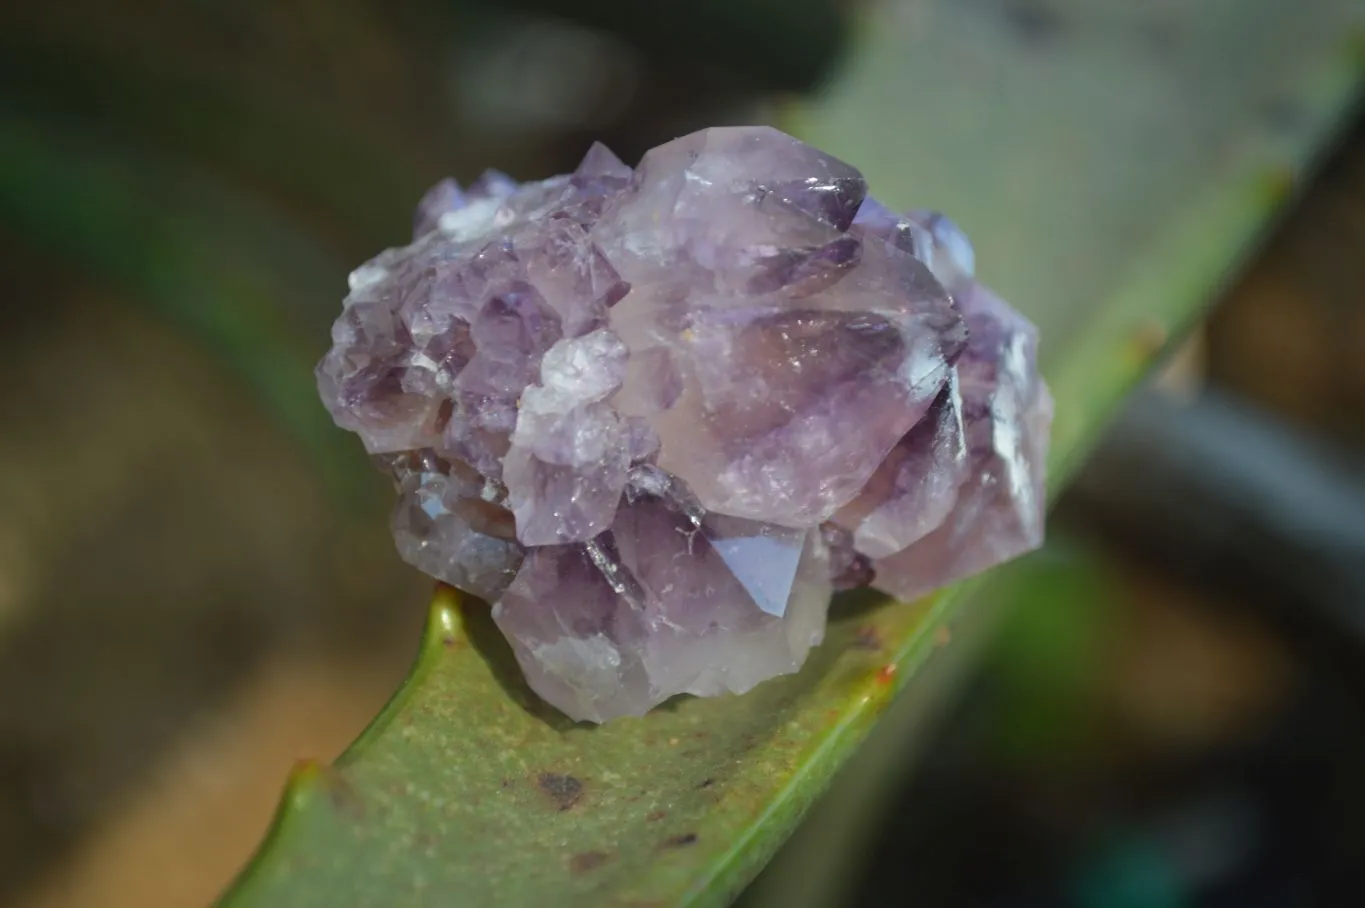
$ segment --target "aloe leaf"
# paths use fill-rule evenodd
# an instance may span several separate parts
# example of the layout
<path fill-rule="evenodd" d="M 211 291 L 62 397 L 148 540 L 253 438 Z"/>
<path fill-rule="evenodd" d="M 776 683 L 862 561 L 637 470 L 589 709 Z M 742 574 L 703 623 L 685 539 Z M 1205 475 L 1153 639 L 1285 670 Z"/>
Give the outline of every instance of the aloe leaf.
<path fill-rule="evenodd" d="M 1324 1 L 1309 15 L 1293 0 L 1239 4 L 1234 20 L 1220 4 L 1175 4 L 1138 8 L 1115 0 L 1062 9 L 1041 31 L 982 4 L 905 4 L 877 9 L 852 68 L 815 103 L 788 112 L 787 128 L 863 167 L 877 192 L 896 204 L 931 204 L 947 209 L 977 238 L 986 276 L 1041 324 L 1045 369 L 1058 403 L 1051 467 L 1054 491 L 1062 485 L 1123 393 L 1213 295 L 1285 200 L 1355 97 L 1362 67 L 1351 36 L 1355 4 Z M 569 723 L 527 692 L 483 605 L 440 589 L 412 675 L 388 707 L 334 767 L 309 763 L 296 770 L 268 839 L 223 901 L 234 908 L 442 905 L 720 905 L 734 900 L 783 843 L 904 689 L 906 703 L 937 689 L 936 673 L 987 603 L 1027 600 L 1051 581 L 1026 561 L 920 603 L 879 602 L 867 595 L 837 604 L 827 640 L 798 675 L 769 682 L 745 697 L 677 700 L 645 717 L 593 727 Z M 778 904 L 813 903 L 846 851 L 878 790 L 875 773 L 844 774 L 839 793 L 816 808 L 820 847 L 798 839 L 757 893 Z M 873 749 L 892 760 L 906 736 L 881 734 L 855 765 L 870 765 Z"/>

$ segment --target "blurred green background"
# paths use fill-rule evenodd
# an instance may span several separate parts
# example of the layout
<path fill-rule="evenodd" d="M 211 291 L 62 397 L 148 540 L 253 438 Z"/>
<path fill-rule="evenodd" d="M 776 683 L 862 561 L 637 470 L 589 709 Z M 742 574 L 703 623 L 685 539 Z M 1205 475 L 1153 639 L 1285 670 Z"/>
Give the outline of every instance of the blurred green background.
<path fill-rule="evenodd" d="M 393 555 L 385 523 L 388 487 L 317 404 L 311 377 L 352 265 L 406 234 L 413 200 L 440 176 L 468 180 L 490 165 L 527 179 L 567 170 L 595 138 L 633 162 L 647 147 L 706 124 L 774 120 L 860 165 L 891 203 L 943 205 L 975 235 L 986 276 L 1039 320 L 1056 350 L 1177 215 L 1251 153 L 1265 215 L 1294 188 L 1303 195 L 1196 334 L 1113 432 L 1054 519 L 1056 542 L 1020 568 L 1036 579 L 1007 609 L 959 692 L 879 789 L 883 806 L 823 886 L 798 886 L 801 859 L 782 855 L 749 896 L 757 903 L 882 904 L 944 905 L 1208 906 L 1353 905 L 1361 898 L 1365 804 L 1365 510 L 1360 451 L 1365 431 L 1365 136 L 1353 115 L 1317 98 L 1307 73 L 1329 56 L 1358 79 L 1365 12 L 1360 3 L 982 0 L 864 3 L 805 0 L 515 1 L 14 2 L 0 7 L 0 270 L 6 292 L 0 356 L 0 903 L 34 906 L 206 905 L 254 848 L 297 757 L 332 757 L 364 726 L 408 668 L 429 587 Z M 1165 343 L 1173 325 L 1133 334 L 1136 360 Z M 818 812 L 802 837 L 838 851 Z M 1331 137 L 1337 140 L 1322 169 L 1295 169 Z"/>

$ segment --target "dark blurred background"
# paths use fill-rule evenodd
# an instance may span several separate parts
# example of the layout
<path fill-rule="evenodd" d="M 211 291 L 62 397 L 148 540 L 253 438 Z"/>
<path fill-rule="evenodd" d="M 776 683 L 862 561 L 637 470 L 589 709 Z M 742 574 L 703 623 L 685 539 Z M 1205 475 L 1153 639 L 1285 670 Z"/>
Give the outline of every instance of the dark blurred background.
<path fill-rule="evenodd" d="M 1237 66 L 1273 71 L 1275 60 L 1223 60 L 1202 47 L 1281 47 L 1268 6 L 1293 19 L 1361 14 L 1350 3 L 1222 2 L 1187 29 L 1183 4 L 1023 0 L 843 2 L 839 0 L 522 0 L 505 4 L 470 0 L 22 1 L 0 5 L 0 483 L 0 904 L 94 908 L 206 905 L 256 845 L 294 759 L 337 754 L 375 712 L 408 668 L 429 587 L 393 555 L 384 519 L 389 489 L 317 404 L 311 377 L 352 265 L 405 236 L 414 199 L 443 175 L 468 180 L 490 165 L 527 179 L 570 169 L 594 138 L 632 162 L 655 143 L 708 124 L 779 121 L 806 98 L 839 97 L 840 79 L 874 78 L 859 66 L 872 28 L 898 27 L 918 41 L 963 41 L 950 23 L 968 19 L 1052 78 L 1085 81 L 1089 68 L 1135 66 L 1104 43 L 1196 59 L 1210 82 L 1238 86 Z M 1338 121 L 1333 149 L 1254 260 L 1121 417 L 1059 508 L 1028 600 L 1012 610 L 969 682 L 934 727 L 894 803 L 829 903 L 949 906 L 1280 906 L 1361 904 L 1365 864 L 1365 258 L 1365 125 Z M 890 107 L 835 112 L 870 127 L 866 156 L 878 155 L 878 129 L 913 144 L 941 83 L 883 84 Z M 1306 114 L 1295 100 L 1268 92 L 1248 104 L 1258 128 L 1291 136 Z M 1189 91 L 1192 124 L 1223 118 L 1222 95 Z M 990 109 L 983 80 L 981 111 L 967 102 L 948 125 L 967 135 Z M 991 237 L 1048 225 L 973 223 Z M 1019 114 L 1019 129 L 1057 130 L 1058 123 Z M 1338 37 L 1359 65 L 1360 29 Z"/>

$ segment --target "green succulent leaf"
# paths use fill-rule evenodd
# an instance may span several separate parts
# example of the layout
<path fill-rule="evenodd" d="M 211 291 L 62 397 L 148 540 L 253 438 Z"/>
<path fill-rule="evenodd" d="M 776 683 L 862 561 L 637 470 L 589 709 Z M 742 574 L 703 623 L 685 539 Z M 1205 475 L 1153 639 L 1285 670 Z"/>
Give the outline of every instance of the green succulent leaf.
<path fill-rule="evenodd" d="M 951 212 L 976 239 L 985 277 L 1041 324 L 1045 370 L 1057 400 L 1051 484 L 1059 489 L 1123 393 L 1211 297 L 1277 210 L 1352 101 L 1360 80 L 1353 2 L 1322 2 L 1309 15 L 1293 0 L 1227 4 L 1063 4 L 1041 20 L 1024 22 L 992 5 L 943 2 L 880 8 L 846 74 L 815 102 L 788 112 L 786 128 L 862 167 L 877 194 L 893 204 L 935 205 Z M 223 902 L 233 908 L 446 905 L 721 905 L 733 900 L 783 844 L 902 689 L 928 696 L 963 633 L 988 607 L 1044 594 L 1051 575 L 1026 561 L 925 601 L 893 604 L 866 594 L 836 603 L 828 638 L 798 675 L 768 682 L 744 697 L 676 700 L 646 716 L 596 727 L 571 723 L 529 694 L 483 605 L 439 589 L 413 673 L 393 701 L 335 766 L 307 764 L 296 771 L 269 837 Z M 819 805 L 823 847 L 794 843 L 779 880 L 762 886 L 775 903 L 817 903 L 821 875 L 837 862 L 842 833 L 857 821 L 855 805 L 876 796 L 875 778 L 842 779 L 851 796 Z M 879 746 L 900 747 L 903 737 L 878 736 Z"/>

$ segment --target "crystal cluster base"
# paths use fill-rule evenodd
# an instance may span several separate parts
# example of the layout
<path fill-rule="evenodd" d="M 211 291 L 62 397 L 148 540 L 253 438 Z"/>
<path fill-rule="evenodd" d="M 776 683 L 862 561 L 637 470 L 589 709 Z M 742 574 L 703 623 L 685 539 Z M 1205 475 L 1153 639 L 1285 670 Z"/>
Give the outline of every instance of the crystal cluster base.
<path fill-rule="evenodd" d="M 1037 547 L 1043 536 L 1044 465 L 1053 404 L 1037 370 L 1036 328 L 974 279 L 973 247 L 951 221 L 934 212 L 894 213 L 867 196 L 865 179 L 851 166 L 768 127 L 706 129 L 652 149 L 634 171 L 598 144 L 572 175 L 523 184 L 492 170 L 464 189 L 447 179 L 419 202 L 411 244 L 385 252 L 356 270 L 317 377 L 321 396 L 339 426 L 356 432 L 399 489 L 392 527 L 400 554 L 418 569 L 493 603 L 493 614 L 536 692 L 573 718 L 595 721 L 642 713 L 673 695 L 739 693 L 772 676 L 796 671 L 822 635 L 832 589 L 871 584 L 899 597 L 914 597 Z"/>

